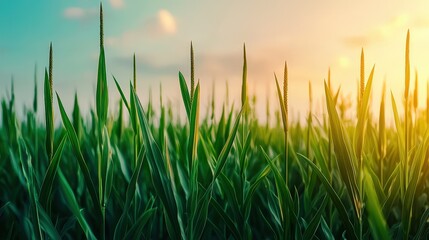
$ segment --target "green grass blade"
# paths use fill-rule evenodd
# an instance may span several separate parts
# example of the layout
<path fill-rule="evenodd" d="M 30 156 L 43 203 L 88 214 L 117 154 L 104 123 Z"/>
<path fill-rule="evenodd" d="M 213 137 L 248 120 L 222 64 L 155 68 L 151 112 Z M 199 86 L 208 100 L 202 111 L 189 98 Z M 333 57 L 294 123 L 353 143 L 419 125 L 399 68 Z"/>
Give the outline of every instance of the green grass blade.
<path fill-rule="evenodd" d="M 56 174 L 60 163 L 63 150 L 66 141 L 66 137 L 64 136 L 61 140 L 61 141 L 56 150 L 51 162 L 50 162 L 44 178 L 43 181 L 40 192 L 39 196 L 39 200 L 40 202 L 43 206 L 47 206 L 48 205 L 48 201 L 50 198 Z"/>
<path fill-rule="evenodd" d="M 143 229 L 146 225 L 152 216 L 156 213 L 157 209 L 158 208 L 152 208 L 147 210 L 136 220 L 136 222 L 132 226 L 125 236 L 124 239 L 139 239 L 143 238 L 141 236 L 144 232 L 143 233 Z"/>
<path fill-rule="evenodd" d="M 329 181 L 315 164 L 305 156 L 301 154 L 298 154 L 311 168 L 318 177 L 322 183 L 338 211 L 343 224 L 346 228 L 347 233 L 346 231 L 347 237 L 348 235 L 350 239 L 358 239 L 354 228 L 347 213 L 347 211 L 345 207 L 340 198 Z"/>
<path fill-rule="evenodd" d="M 193 179 L 194 181 L 198 174 L 198 162 L 196 158 L 197 149 L 198 145 L 199 125 L 199 104 L 200 100 L 199 99 L 200 87 L 199 82 L 196 87 L 193 100 L 191 104 L 192 104 L 190 118 L 190 130 L 188 142 L 188 163 L 189 163 L 191 167 L 190 171 L 192 180 Z"/>
<path fill-rule="evenodd" d="M 383 215 L 382 209 L 380 205 L 374 185 L 370 174 L 366 171 L 364 171 L 365 177 L 364 175 L 365 185 L 365 191 L 367 198 L 366 205 L 369 216 L 368 218 L 370 228 L 372 233 L 372 237 L 377 240 L 380 239 L 385 240 L 390 239 L 389 233 L 386 221 Z"/>
<path fill-rule="evenodd" d="M 178 219 L 178 211 L 170 181 L 167 176 L 166 162 L 150 130 L 150 127 L 147 120 L 146 115 L 139 99 L 136 95 L 135 91 L 133 89 L 133 95 L 136 101 L 137 112 L 141 127 L 141 131 L 145 145 L 147 149 L 146 155 L 148 160 L 152 179 L 156 193 L 164 206 L 166 215 L 166 221 L 167 225 L 172 224 L 172 226 L 168 226 L 169 234 L 171 238 L 180 238 L 182 235 L 182 231 Z"/>
<path fill-rule="evenodd" d="M 327 203 L 327 199 L 326 196 L 325 196 L 320 206 L 318 206 L 318 209 L 315 215 L 310 222 L 303 235 L 303 238 L 301 239 L 313 239 L 316 233 L 316 231 L 320 224 L 323 212 Z"/>
<path fill-rule="evenodd" d="M 48 158 L 50 159 L 52 158 L 53 150 L 54 133 L 53 118 L 53 98 L 52 87 L 51 83 L 49 79 L 47 70 L 45 68 L 44 94 L 45 111 L 46 131 L 46 150 Z"/>
<path fill-rule="evenodd" d="M 129 112 L 130 112 L 130 107 L 123 91 L 122 90 L 122 89 L 114 76 L 113 77 L 114 81 L 119 92 L 121 96 L 122 101 L 126 104 L 125 105 Z"/>
<path fill-rule="evenodd" d="M 138 158 L 138 164 L 133 173 L 129 184 L 128 185 L 125 197 L 125 202 L 120 219 L 117 224 L 116 229 L 115 227 L 114 239 L 122 239 L 125 233 L 124 222 L 128 213 L 131 203 L 131 202 L 134 198 L 135 192 L 136 194 L 137 181 L 140 175 L 144 161 L 144 157 L 146 153 L 146 151 L 142 148 L 139 153 Z"/>
<path fill-rule="evenodd" d="M 82 214 L 75 195 L 66 178 L 63 174 L 61 170 L 59 170 L 58 174 L 61 186 L 62 186 L 62 190 L 63 196 L 67 203 L 67 205 L 73 214 L 77 219 L 87 239 L 96 239 L 96 238 L 92 231 L 90 226 L 85 218 Z"/>
<path fill-rule="evenodd" d="M 213 178 L 213 181 L 218 177 L 224 167 L 226 163 L 226 161 L 231 150 L 239 125 L 242 113 L 243 113 L 244 105 L 236 118 L 235 122 L 227 140 L 216 162 L 216 166 L 215 171 Z"/>
<path fill-rule="evenodd" d="M 65 111 L 62 103 L 60 98 L 57 93 L 58 102 L 63 123 L 67 131 L 67 134 L 78 162 L 80 168 L 83 174 L 87 188 L 89 192 L 98 216 L 99 216 L 101 220 L 102 213 L 101 208 L 99 200 L 94 183 L 87 165 L 84 159 L 81 151 L 79 142 L 75 131 Z"/>
<path fill-rule="evenodd" d="M 96 107 L 98 120 L 102 123 L 105 123 L 107 119 L 108 107 L 108 94 L 107 79 L 106 72 L 105 57 L 104 48 L 105 47 L 101 46 L 100 51 L 98 67 L 97 87 L 96 90 Z"/>
<path fill-rule="evenodd" d="M 356 169 L 358 169 L 358 162 L 355 155 L 350 143 L 349 137 L 345 132 L 344 127 L 339 117 L 333 100 L 329 90 L 325 82 L 325 90 L 326 100 L 328 111 L 334 146 L 334 150 L 337 157 L 337 163 L 340 171 L 341 177 L 346 187 L 350 199 L 354 205 L 355 213 L 358 218 L 360 217 L 362 203 L 361 205 L 358 186 Z"/>
<path fill-rule="evenodd" d="M 191 104 L 191 100 L 190 95 L 186 81 L 182 73 L 180 71 L 179 73 L 179 81 L 180 85 L 181 93 L 188 119 L 190 118 Z"/>
<path fill-rule="evenodd" d="M 231 232 L 235 239 L 243 239 L 239 236 L 241 236 L 234 222 L 228 215 L 224 210 L 220 204 L 214 199 L 211 201 L 211 205 L 221 218 L 225 224 L 226 226 Z"/>

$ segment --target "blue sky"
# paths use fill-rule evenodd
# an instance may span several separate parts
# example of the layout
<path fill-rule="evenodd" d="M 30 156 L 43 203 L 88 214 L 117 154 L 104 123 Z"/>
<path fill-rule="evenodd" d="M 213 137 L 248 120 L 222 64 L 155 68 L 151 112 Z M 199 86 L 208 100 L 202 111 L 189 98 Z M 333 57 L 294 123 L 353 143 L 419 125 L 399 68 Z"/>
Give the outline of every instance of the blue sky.
<path fill-rule="evenodd" d="M 387 86 L 399 99 L 403 88 L 404 50 L 406 31 L 411 30 L 411 46 L 412 68 L 419 69 L 420 85 L 420 104 L 424 102 L 426 91 L 425 85 L 429 75 L 429 18 L 425 12 L 428 6 L 424 1 L 390 1 L 388 5 L 381 1 L 366 1 L 341 2 L 332 0 L 320 1 L 189 1 L 152 1 L 112 0 L 103 2 L 105 14 L 105 35 L 108 76 L 114 75 L 126 89 L 132 77 L 132 54 L 137 54 L 138 93 L 145 102 L 150 87 L 156 100 L 161 82 L 165 93 L 176 106 L 180 101 L 177 75 L 180 70 L 189 77 L 189 44 L 193 41 L 196 57 L 196 77 L 200 79 L 203 93 L 201 101 L 204 107 L 207 103 L 207 96 L 214 84 L 216 88 L 216 97 L 220 103 L 225 99 L 225 81 L 229 82 L 231 94 L 238 103 L 240 94 L 243 43 L 247 43 L 249 91 L 258 95 L 258 109 L 263 114 L 267 94 L 272 104 L 276 103 L 273 72 L 281 76 L 284 61 L 288 61 L 290 76 L 290 104 L 295 116 L 300 112 L 301 117 L 307 113 L 307 91 L 308 81 L 312 81 L 317 111 L 321 112 L 323 81 L 330 66 L 334 85 L 341 85 L 343 93 L 354 102 L 356 85 L 359 74 L 359 58 L 361 47 L 365 48 L 367 76 L 372 65 L 376 64 L 374 104 L 378 105 L 382 80 L 387 79 Z M 94 101 L 98 51 L 98 13 L 99 1 L 85 0 L 33 1 L 0 1 L 0 96 L 6 96 L 13 74 L 18 106 L 31 104 L 34 69 L 36 62 L 40 87 L 42 83 L 43 69 L 47 66 L 49 43 L 54 43 L 54 88 L 61 96 L 67 108 L 71 109 L 74 92 L 78 92 L 79 100 L 86 110 Z M 109 82 L 112 104 L 119 98 L 111 76 Z"/>

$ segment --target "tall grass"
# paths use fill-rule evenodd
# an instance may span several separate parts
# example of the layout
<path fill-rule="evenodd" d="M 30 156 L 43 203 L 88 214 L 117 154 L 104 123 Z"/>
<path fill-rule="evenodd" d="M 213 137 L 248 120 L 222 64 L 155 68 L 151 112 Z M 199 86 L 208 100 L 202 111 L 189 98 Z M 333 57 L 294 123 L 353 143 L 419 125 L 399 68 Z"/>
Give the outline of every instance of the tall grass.
<path fill-rule="evenodd" d="M 285 61 L 282 89 L 274 74 L 278 103 L 271 105 L 267 100 L 267 118 L 276 110 L 277 125 L 260 124 L 255 113 L 255 101 L 249 101 L 246 49 L 243 45 L 242 89 L 240 106 L 230 105 L 228 84 L 220 118 L 215 118 L 214 87 L 209 108 L 212 114 L 202 116 L 200 112 L 201 86 L 208 83 L 196 81 L 193 43 L 190 47 L 190 76 L 186 77 L 179 71 L 178 78 L 186 119 L 184 124 L 161 93 L 159 109 L 153 109 L 152 99 L 145 107 L 142 103 L 143 96 L 137 95 L 136 56 L 132 56 L 133 80 L 129 82 L 129 93 L 125 94 L 115 77 L 108 77 L 103 39 L 103 13 L 100 5 L 100 42 L 95 106 L 88 117 L 81 116 L 77 92 L 70 118 L 58 94 L 54 105 L 53 48 L 50 44 L 48 68 L 44 72 L 43 88 L 45 120 L 38 121 L 38 81 L 36 70 L 33 106 L 26 109 L 23 121 L 16 116 L 13 81 L 8 97 L 1 99 L 0 157 L 0 234 L 3 238 L 60 239 L 145 239 L 149 238 L 160 239 L 365 239 L 425 239 L 429 237 L 429 218 L 427 157 L 429 144 L 428 109 L 418 109 L 418 80 L 416 72 L 414 95 L 410 98 L 410 33 L 406 37 L 404 113 L 399 114 L 394 96 L 391 96 L 395 127 L 391 129 L 386 123 L 386 83 L 384 83 L 378 118 L 372 117 L 370 99 L 373 81 L 377 81 L 374 68 L 365 76 L 364 52 L 362 48 L 356 119 L 347 119 L 342 115 L 338 99 L 343 97 L 341 91 L 332 89 L 330 69 L 324 87 L 324 93 L 327 116 L 320 122 L 313 114 L 312 82 L 309 83 L 309 111 L 306 126 L 289 117 L 288 89 L 289 85 L 288 67 Z M 108 83 L 113 82 L 121 97 L 116 106 L 108 106 Z M 62 125 L 54 127 L 54 109 L 58 106 Z"/>

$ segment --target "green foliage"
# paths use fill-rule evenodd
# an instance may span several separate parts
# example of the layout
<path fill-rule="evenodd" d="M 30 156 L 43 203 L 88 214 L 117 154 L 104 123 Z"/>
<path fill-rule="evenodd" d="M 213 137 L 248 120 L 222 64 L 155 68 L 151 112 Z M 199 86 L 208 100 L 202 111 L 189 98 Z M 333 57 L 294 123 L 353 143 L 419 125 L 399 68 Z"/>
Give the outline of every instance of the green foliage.
<path fill-rule="evenodd" d="M 173 111 L 170 103 L 165 104 L 161 95 L 159 109 L 153 109 L 152 98 L 145 109 L 136 90 L 136 63 L 133 57 L 134 82 L 129 84 L 130 92 L 126 96 L 115 76 L 114 81 L 121 98 L 117 106 L 108 107 L 108 84 L 103 38 L 102 11 L 100 7 L 100 48 L 95 106 L 88 118 L 83 118 L 76 93 L 72 114 L 68 114 L 58 94 L 56 106 L 53 101 L 53 62 L 51 45 L 48 70 L 44 71 L 44 121 L 37 118 L 37 78 L 32 106 L 26 110 L 23 121 L 16 115 L 13 82 L 9 97 L 1 99 L 0 155 L 0 237 L 8 239 L 166 239 L 388 239 L 392 238 L 413 239 L 426 239 L 429 234 L 429 204 L 428 161 L 429 135 L 427 118 L 428 110 L 417 109 L 417 101 L 408 101 L 409 81 L 409 33 L 406 42 L 405 113 L 401 115 L 392 94 L 392 109 L 396 128 L 389 128 L 385 121 L 385 102 L 383 89 L 379 120 L 371 112 L 370 96 L 375 78 L 373 68 L 365 84 L 362 53 L 361 80 L 357 108 L 357 119 L 347 119 L 342 113 L 337 99 L 343 99 L 340 90 L 332 91 L 329 72 L 325 92 L 327 115 L 319 123 L 310 110 L 306 126 L 288 116 L 288 69 L 285 63 L 283 93 L 275 76 L 279 104 L 266 108 L 278 110 L 278 125 L 261 124 L 256 117 L 254 100 L 249 102 L 246 51 L 244 46 L 241 98 L 241 104 L 237 109 L 225 100 L 219 119 L 215 118 L 214 89 L 210 106 L 205 117 L 201 115 L 200 108 L 204 81 L 197 81 L 195 87 L 194 51 L 191 43 L 191 64 L 190 89 L 182 72 L 177 73 L 187 122 L 180 123 L 179 113 Z M 61 124 L 55 127 L 54 109 L 58 105 Z"/>

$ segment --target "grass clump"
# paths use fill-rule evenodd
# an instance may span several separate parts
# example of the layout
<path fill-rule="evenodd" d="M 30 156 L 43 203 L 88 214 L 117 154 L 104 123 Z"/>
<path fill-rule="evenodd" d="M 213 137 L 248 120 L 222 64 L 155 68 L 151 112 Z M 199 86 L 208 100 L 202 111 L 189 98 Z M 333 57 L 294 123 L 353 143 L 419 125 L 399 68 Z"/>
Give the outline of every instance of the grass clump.
<path fill-rule="evenodd" d="M 194 52 L 192 42 L 190 49 L 190 89 L 184 75 L 179 71 L 178 78 L 183 103 L 186 113 L 186 122 L 181 124 L 170 103 L 165 104 L 161 93 L 159 109 L 154 109 L 150 100 L 146 108 L 137 92 L 136 59 L 133 55 L 133 81 L 129 83 L 130 91 L 127 96 L 116 79 L 112 77 L 121 98 L 116 113 L 108 108 L 108 81 L 103 40 L 103 13 L 100 5 L 100 51 L 98 68 L 95 109 L 91 109 L 90 118 L 82 118 L 76 93 L 71 119 L 62 103 L 61 97 L 57 94 L 57 105 L 53 101 L 53 47 L 49 51 L 49 66 L 44 72 L 44 100 L 45 122 L 39 122 L 36 117 L 38 109 L 36 75 L 33 107 L 26 110 L 25 120 L 17 119 L 13 83 L 9 97 L 1 99 L 0 157 L 0 235 L 6 238 L 57 239 L 61 238 L 114 239 L 164 238 L 179 239 L 262 239 L 391 239 L 425 239 L 429 233 L 429 217 L 427 156 L 429 144 L 428 109 L 418 111 L 417 91 L 418 87 L 417 72 L 413 100 L 409 95 L 410 88 L 409 31 L 406 39 L 405 70 L 404 114 L 400 115 L 392 94 L 392 109 L 395 120 L 395 128 L 386 127 L 385 82 L 377 120 L 370 112 L 370 100 L 375 66 L 366 79 L 364 68 L 364 53 L 362 48 L 356 120 L 344 118 L 338 99 L 343 96 L 331 86 L 331 70 L 324 85 L 327 114 L 322 121 L 317 121 L 313 114 L 312 86 L 309 82 L 309 112 L 306 126 L 289 117 L 288 100 L 288 67 L 285 61 L 282 89 L 274 74 L 278 103 L 273 108 L 267 100 L 267 109 L 277 108 L 277 125 L 260 124 L 255 113 L 255 101 L 249 101 L 246 49 L 243 45 L 241 105 L 235 108 L 225 101 L 219 119 L 215 118 L 214 87 L 211 108 L 204 117 L 200 112 L 201 86 L 204 82 L 195 81 Z M 58 105 L 62 124 L 54 128 L 54 109 Z M 124 120 L 126 113 L 130 117 L 128 122 Z M 267 110 L 267 118 L 272 114 Z"/>

